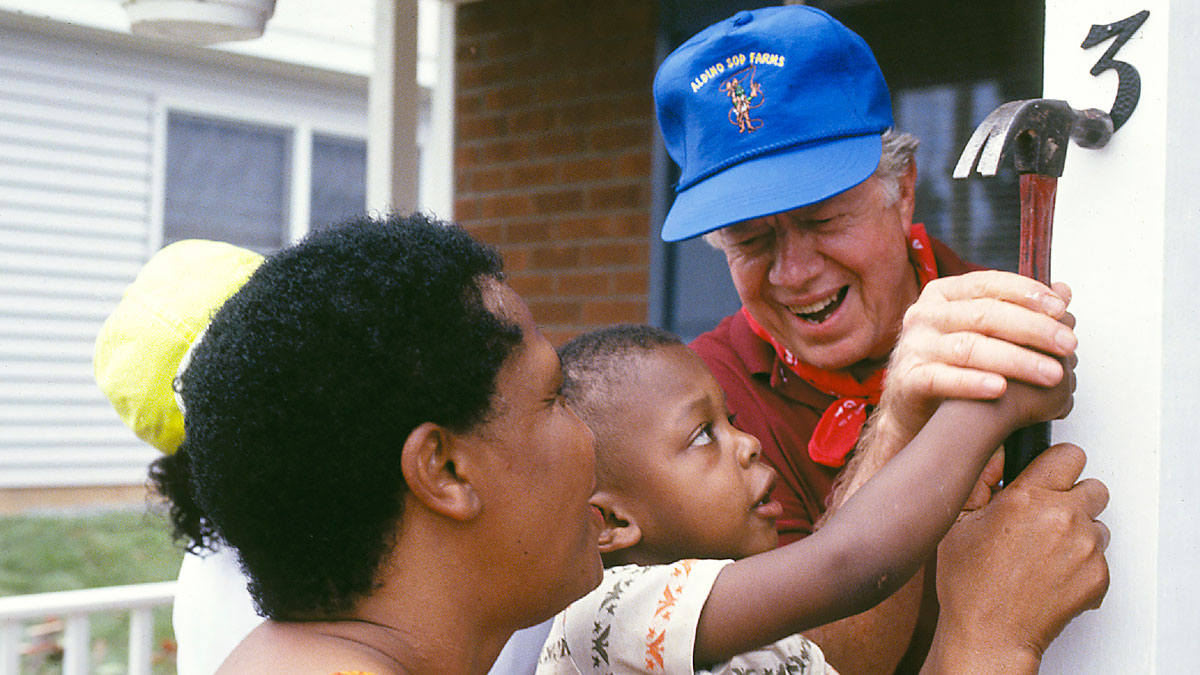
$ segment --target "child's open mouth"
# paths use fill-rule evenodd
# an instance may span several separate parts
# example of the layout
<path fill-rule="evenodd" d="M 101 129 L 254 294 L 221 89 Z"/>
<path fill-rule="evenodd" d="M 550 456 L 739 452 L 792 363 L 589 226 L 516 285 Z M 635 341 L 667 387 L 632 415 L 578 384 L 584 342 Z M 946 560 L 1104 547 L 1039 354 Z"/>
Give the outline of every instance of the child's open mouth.
<path fill-rule="evenodd" d="M 835 292 L 822 299 L 810 304 L 799 306 L 789 306 L 788 309 L 800 318 L 812 324 L 820 324 L 831 316 L 840 306 L 845 299 L 848 293 L 849 286 L 843 286 Z"/>
<path fill-rule="evenodd" d="M 761 517 L 772 519 L 778 519 L 782 514 L 782 505 L 777 501 L 772 500 L 770 496 L 770 491 L 750 508 L 756 514 Z"/>

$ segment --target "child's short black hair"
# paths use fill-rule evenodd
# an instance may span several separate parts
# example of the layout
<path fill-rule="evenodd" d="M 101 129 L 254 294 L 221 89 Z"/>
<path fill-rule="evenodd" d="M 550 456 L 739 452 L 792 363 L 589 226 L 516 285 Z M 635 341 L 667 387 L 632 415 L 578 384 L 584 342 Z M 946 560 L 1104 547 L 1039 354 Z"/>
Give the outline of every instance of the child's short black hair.
<path fill-rule="evenodd" d="M 634 357 L 668 346 L 682 346 L 684 342 L 676 335 L 663 329 L 643 324 L 618 324 L 582 334 L 565 343 L 559 350 L 564 376 L 563 392 L 566 403 L 589 425 L 595 435 L 597 456 L 596 463 L 601 484 L 608 484 L 616 478 L 607 445 L 617 432 L 608 421 L 607 406 L 612 400 L 625 395 L 619 385 Z"/>
<path fill-rule="evenodd" d="M 216 314 L 180 381 L 185 412 L 185 439 L 179 451 L 156 462 L 150 479 L 169 500 L 177 533 L 193 551 L 220 542 L 235 548 L 259 611 L 274 619 L 305 618 L 345 610 L 373 587 L 377 567 L 394 543 L 390 540 L 408 489 L 401 471 L 401 447 L 416 425 L 430 421 L 463 432 L 486 420 L 491 408 L 498 370 L 523 340 L 518 323 L 488 310 L 486 287 L 503 277 L 499 255 L 456 227 L 415 214 L 382 220 L 360 219 L 315 232 L 299 244 L 272 255 Z"/>

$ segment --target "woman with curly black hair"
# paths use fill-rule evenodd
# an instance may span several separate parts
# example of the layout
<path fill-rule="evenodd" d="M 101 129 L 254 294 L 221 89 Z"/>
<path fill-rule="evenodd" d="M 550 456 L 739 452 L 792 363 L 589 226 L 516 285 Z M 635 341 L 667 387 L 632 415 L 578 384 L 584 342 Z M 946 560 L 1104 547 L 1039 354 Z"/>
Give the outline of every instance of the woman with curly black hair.
<path fill-rule="evenodd" d="M 355 221 L 321 231 L 270 257 L 216 314 L 178 381 L 187 421 L 181 449 L 157 461 L 151 479 L 170 502 L 173 523 L 191 551 L 222 544 L 234 548 L 259 612 L 270 618 L 239 645 L 219 672 L 484 673 L 512 631 L 551 616 L 600 580 L 596 519 L 587 503 L 594 482 L 591 432 L 560 400 L 561 372 L 555 350 L 537 330 L 527 307 L 504 282 L 499 256 L 457 228 L 419 216 Z"/>

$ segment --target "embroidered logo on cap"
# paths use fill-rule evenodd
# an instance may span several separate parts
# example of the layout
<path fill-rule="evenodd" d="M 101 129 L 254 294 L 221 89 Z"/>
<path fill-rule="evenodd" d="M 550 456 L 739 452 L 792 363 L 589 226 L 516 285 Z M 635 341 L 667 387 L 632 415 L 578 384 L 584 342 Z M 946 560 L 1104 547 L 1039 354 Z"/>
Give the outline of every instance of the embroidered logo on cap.
<path fill-rule="evenodd" d="M 721 84 L 720 91 L 728 96 L 733 104 L 728 113 L 729 121 L 739 127 L 739 133 L 752 132 L 763 126 L 763 120 L 758 118 L 751 118 L 750 111 L 763 105 L 762 86 L 754 80 L 755 68 L 753 65 L 736 73 Z"/>

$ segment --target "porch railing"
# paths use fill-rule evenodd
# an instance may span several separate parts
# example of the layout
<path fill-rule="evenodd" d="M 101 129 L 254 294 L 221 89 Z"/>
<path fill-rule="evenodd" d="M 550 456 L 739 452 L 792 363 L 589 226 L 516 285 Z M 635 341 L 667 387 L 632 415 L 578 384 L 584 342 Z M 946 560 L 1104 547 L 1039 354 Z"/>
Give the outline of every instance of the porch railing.
<path fill-rule="evenodd" d="M 55 615 L 64 619 L 63 644 L 63 675 L 88 675 L 90 668 L 91 647 L 90 632 L 90 614 L 104 612 L 129 612 L 129 640 L 127 673 L 131 675 L 149 675 L 151 671 L 152 637 L 152 612 L 154 608 L 173 603 L 176 581 L 4 597 L 0 597 L 0 675 L 20 674 L 22 633 L 26 621 Z"/>

